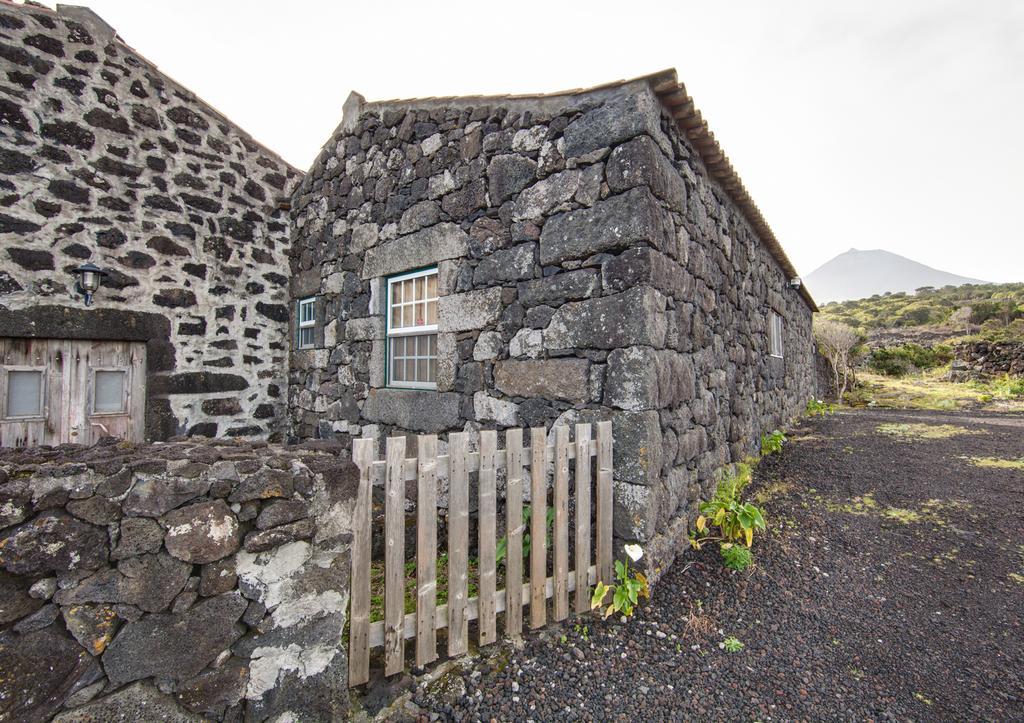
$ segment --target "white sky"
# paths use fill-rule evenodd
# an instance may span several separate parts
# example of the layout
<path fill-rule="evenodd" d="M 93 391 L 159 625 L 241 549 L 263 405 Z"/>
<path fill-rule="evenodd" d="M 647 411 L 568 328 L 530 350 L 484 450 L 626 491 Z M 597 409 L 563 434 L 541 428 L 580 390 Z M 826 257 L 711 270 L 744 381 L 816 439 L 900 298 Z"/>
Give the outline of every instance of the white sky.
<path fill-rule="evenodd" d="M 372 100 L 445 95 L 547 92 L 594 85 L 674 67 L 802 275 L 847 248 L 882 248 L 951 272 L 992 281 L 1024 281 L 1024 3 L 1019 0 L 877 0 L 764 2 L 759 0 L 641 2 L 529 0 L 502 3 L 365 0 L 360 2 L 181 0 L 77 0 L 105 18 L 130 45 L 298 167 L 305 170 L 340 119 L 342 104 L 352 89 Z"/>

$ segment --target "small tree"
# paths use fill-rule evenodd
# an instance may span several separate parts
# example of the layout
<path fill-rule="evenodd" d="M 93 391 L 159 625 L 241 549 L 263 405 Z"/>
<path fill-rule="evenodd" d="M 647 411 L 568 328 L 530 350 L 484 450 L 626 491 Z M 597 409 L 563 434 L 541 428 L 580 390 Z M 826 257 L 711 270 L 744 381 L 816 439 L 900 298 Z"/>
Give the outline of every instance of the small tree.
<path fill-rule="evenodd" d="M 832 366 L 837 396 L 841 400 L 847 388 L 852 372 L 852 366 L 857 348 L 861 340 L 859 335 L 852 327 L 837 321 L 817 316 L 814 323 L 814 337 L 822 354 L 827 358 Z"/>

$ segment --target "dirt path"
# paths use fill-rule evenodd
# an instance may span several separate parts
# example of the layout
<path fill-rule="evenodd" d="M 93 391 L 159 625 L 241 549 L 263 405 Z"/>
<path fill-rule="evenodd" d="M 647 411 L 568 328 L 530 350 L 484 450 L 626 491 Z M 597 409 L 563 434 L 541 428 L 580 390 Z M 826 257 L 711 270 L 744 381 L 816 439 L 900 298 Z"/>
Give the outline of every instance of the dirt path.
<path fill-rule="evenodd" d="M 723 720 L 863 719 L 1024 720 L 1024 469 L 978 466 L 968 458 L 1011 460 L 1024 458 L 1024 436 L 1018 418 L 863 410 L 809 421 L 795 431 L 783 454 L 763 461 L 749 494 L 762 496 L 771 530 L 755 547 L 757 567 L 742 574 L 724 571 L 713 548 L 689 555 L 664 577 L 653 598 L 629 623 L 583 619 L 586 630 L 568 625 L 528 636 L 524 646 L 469 663 L 462 670 L 413 693 L 423 713 L 443 719 L 624 720 L 718 719 Z M 730 635 L 745 644 L 739 652 L 726 652 L 719 644 Z M 415 715 L 417 706 L 409 704 L 402 715 Z"/>

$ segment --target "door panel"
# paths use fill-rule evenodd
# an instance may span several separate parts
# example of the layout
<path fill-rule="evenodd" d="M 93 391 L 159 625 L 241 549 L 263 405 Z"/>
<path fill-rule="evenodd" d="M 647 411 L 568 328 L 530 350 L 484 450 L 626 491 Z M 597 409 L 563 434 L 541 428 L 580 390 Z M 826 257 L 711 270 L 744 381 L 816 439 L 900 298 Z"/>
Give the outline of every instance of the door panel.
<path fill-rule="evenodd" d="M 92 444 L 106 435 L 133 441 L 142 441 L 144 432 L 146 352 L 145 345 L 137 342 L 0 338 L 0 446 L 24 446 L 66 443 Z M 40 390 L 39 403 L 33 407 L 32 394 L 37 380 Z"/>

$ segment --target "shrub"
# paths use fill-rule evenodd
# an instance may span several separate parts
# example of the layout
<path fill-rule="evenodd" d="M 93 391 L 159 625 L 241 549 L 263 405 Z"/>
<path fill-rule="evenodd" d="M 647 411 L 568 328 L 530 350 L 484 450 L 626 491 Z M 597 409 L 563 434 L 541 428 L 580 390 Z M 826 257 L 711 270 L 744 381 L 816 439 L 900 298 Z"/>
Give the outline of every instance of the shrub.
<path fill-rule="evenodd" d="M 752 552 L 746 547 L 729 543 L 723 543 L 720 547 L 720 553 L 725 567 L 731 569 L 738 571 L 742 571 L 748 567 L 752 562 Z"/>
<path fill-rule="evenodd" d="M 766 456 L 774 453 L 781 452 L 783 445 L 786 440 L 785 436 L 781 431 L 776 429 L 773 432 L 762 435 L 760 447 L 762 456 Z"/>
<path fill-rule="evenodd" d="M 835 412 L 835 404 L 830 404 L 822 400 L 810 398 L 807 403 L 805 413 L 808 416 L 824 416 Z"/>
<path fill-rule="evenodd" d="M 869 366 L 880 373 L 890 376 L 902 376 L 913 372 L 935 368 L 950 362 L 953 356 L 951 348 L 945 345 L 936 345 L 932 347 L 924 347 L 911 343 L 899 346 L 875 348 L 870 354 Z"/>
<path fill-rule="evenodd" d="M 751 468 L 747 465 L 738 463 L 736 473 L 723 478 L 719 483 L 713 498 L 699 507 L 701 513 L 696 522 L 696 530 L 690 537 L 691 545 L 696 549 L 700 549 L 703 543 L 716 540 L 725 543 L 743 543 L 748 548 L 752 545 L 754 530 L 765 530 L 765 522 L 761 510 L 754 504 L 741 502 L 742 492 L 751 480 Z M 717 527 L 719 531 L 717 535 L 710 533 L 709 527 Z M 698 536 L 705 533 L 703 538 Z"/>

